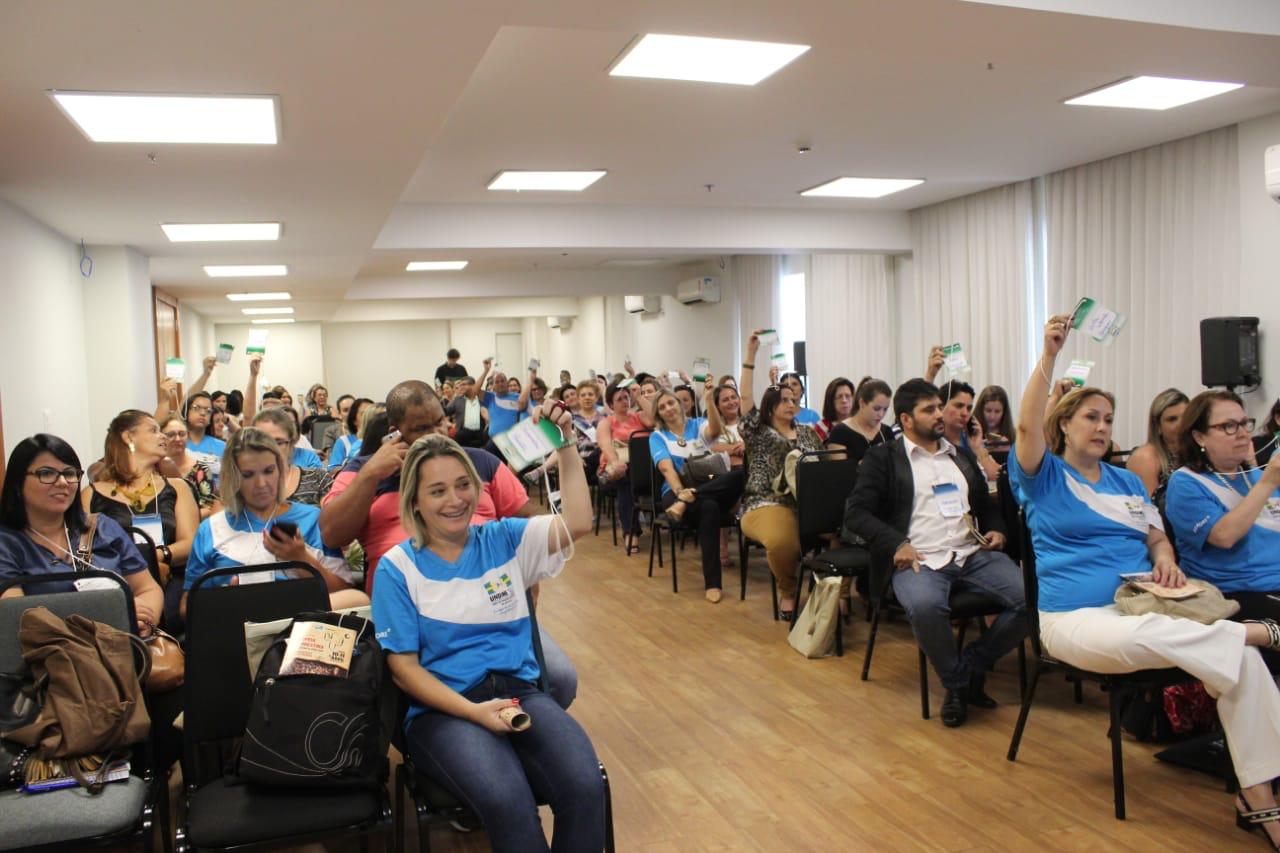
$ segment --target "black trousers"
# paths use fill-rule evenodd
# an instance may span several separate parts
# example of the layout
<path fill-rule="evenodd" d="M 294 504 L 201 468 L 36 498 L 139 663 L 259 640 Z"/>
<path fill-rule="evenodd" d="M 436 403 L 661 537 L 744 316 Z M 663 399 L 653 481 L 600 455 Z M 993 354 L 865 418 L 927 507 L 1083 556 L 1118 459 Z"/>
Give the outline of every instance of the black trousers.
<path fill-rule="evenodd" d="M 1241 606 L 1240 611 L 1233 617 L 1233 621 L 1253 620 L 1270 618 L 1280 622 L 1280 592 L 1241 591 L 1237 592 L 1224 593 L 1224 597 L 1238 602 Z M 1260 648 L 1260 652 L 1271 673 L 1275 674 L 1280 671 L 1280 653 L 1270 649 Z"/>
<path fill-rule="evenodd" d="M 705 589 L 722 588 L 719 542 L 719 529 L 731 523 L 731 511 L 741 497 L 745 484 L 745 468 L 739 467 L 697 488 L 695 498 L 685 511 L 684 520 L 696 525 L 703 570 Z M 668 492 L 662 499 L 661 504 L 665 510 L 677 501 L 675 492 Z"/>

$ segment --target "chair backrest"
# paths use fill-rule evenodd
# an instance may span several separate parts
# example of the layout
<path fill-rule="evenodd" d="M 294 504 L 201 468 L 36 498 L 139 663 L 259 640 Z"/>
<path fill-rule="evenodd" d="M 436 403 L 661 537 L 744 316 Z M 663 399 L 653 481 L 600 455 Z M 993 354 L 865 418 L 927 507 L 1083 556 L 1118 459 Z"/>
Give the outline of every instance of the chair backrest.
<path fill-rule="evenodd" d="M 628 441 L 629 453 L 629 475 L 633 494 L 638 503 L 649 504 L 649 499 L 657 494 L 653 489 L 652 469 L 654 468 L 649 443 L 650 432 L 642 434 L 633 434 Z"/>
<path fill-rule="evenodd" d="M 843 522 L 845 503 L 856 482 L 858 461 L 848 458 L 836 460 L 828 457 L 843 452 L 813 451 L 804 454 L 795 467 L 798 527 L 802 547 L 811 547 L 816 537 L 826 534 L 839 532 Z"/>
<path fill-rule="evenodd" d="M 1009 557 L 1016 562 L 1021 559 L 1025 540 L 1021 510 L 1014 496 L 1007 467 L 1002 466 L 997 477 L 997 504 L 1008 534 L 1005 550 Z"/>
<path fill-rule="evenodd" d="M 1022 541 L 1022 556 L 1021 563 L 1024 586 L 1024 595 L 1029 637 L 1037 658 L 1044 657 L 1041 645 L 1038 611 L 1038 580 L 1036 570 L 1036 559 L 1030 531 L 1027 525 L 1025 511 L 1020 509 L 1017 515 L 1017 528 Z"/>
<path fill-rule="evenodd" d="M 303 611 L 330 609 L 326 586 L 318 570 L 304 563 L 292 562 L 252 567 L 257 571 L 302 570 L 307 576 L 263 583 L 231 586 L 212 586 L 213 581 L 242 573 L 242 568 L 217 569 L 201 576 L 189 592 L 186 625 L 187 652 L 184 688 L 184 739 L 194 744 L 240 736 L 244 731 L 253 691 L 245 649 L 244 622 L 263 622 L 292 617 Z"/>
<path fill-rule="evenodd" d="M 311 443 L 317 452 L 324 453 L 330 451 L 342 433 L 342 423 L 332 418 L 328 419 L 318 418 L 312 429 Z"/>
<path fill-rule="evenodd" d="M 0 583 L 0 593 L 11 587 L 36 580 L 42 583 L 79 580 L 89 578 L 106 578 L 116 582 L 114 588 L 37 594 L 4 599 L 0 599 L 0 673 L 22 674 L 28 671 L 18 643 L 18 633 L 21 617 L 26 610 L 36 607 L 45 607 L 57 616 L 65 618 L 75 613 L 132 634 L 135 624 L 132 593 L 123 577 L 110 572 L 96 571 L 66 572 L 14 577 Z"/>
<path fill-rule="evenodd" d="M 130 536 L 137 549 L 143 558 L 153 579 L 160 585 L 161 581 L 158 562 L 156 556 L 157 545 L 151 535 L 140 528 L 131 526 L 124 529 Z"/>

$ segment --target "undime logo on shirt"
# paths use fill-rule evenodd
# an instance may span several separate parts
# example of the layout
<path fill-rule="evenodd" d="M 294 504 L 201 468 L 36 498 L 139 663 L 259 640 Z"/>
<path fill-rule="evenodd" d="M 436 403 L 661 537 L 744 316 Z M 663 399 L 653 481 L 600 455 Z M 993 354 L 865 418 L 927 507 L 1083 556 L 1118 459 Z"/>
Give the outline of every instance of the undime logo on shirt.
<path fill-rule="evenodd" d="M 508 614 L 516 608 L 516 599 L 511 578 L 507 573 L 503 573 L 494 581 L 486 581 L 483 585 L 496 614 Z"/>

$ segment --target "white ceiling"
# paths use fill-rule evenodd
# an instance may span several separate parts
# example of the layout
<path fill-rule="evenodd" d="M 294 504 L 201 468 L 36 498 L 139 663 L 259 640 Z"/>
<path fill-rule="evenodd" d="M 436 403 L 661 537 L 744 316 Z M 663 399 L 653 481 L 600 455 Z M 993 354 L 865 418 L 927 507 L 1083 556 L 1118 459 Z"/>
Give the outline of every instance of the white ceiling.
<path fill-rule="evenodd" d="M 0 194 L 75 240 L 135 246 L 152 257 L 153 279 L 218 320 L 239 315 L 220 295 L 228 289 L 290 289 L 303 319 L 332 318 L 344 300 L 453 298 L 471 275 L 497 292 L 523 293 L 521 276 L 538 281 L 538 295 L 555 296 L 547 272 L 577 272 L 578 286 L 610 257 L 662 257 L 669 278 L 684 264 L 732 251 L 831 249 L 902 251 L 903 210 L 1280 110 L 1280 3 L 1225 0 L 1220 31 L 1149 22 L 1204 24 L 1204 4 L 1127 2 L 1109 5 L 1122 20 L 1009 7 L 1046 5 L 1101 14 L 1095 0 L 981 3 L 952 0 L 681 0 L 399 1 L 278 4 L 233 0 L 174 3 L 6 0 L 0 39 Z M 283 120 L 280 146 L 160 146 L 112 145 L 90 144 L 47 99 L 50 88 L 129 91 L 278 94 Z M 605 68 L 636 34 L 648 31 L 800 42 L 814 49 L 757 87 L 610 78 Z M 1245 89 L 1166 113 L 1065 107 L 1068 97 L 1135 73 L 1245 82 Z M 157 226 L 162 221 L 275 221 L 285 222 L 284 238 L 276 244 L 168 245 Z M 583 194 L 494 194 L 483 188 L 501 168 L 606 168 L 610 174 Z M 926 178 L 924 185 L 878 201 L 801 199 L 797 191 L 848 174 Z M 289 278 L 211 283 L 199 269 L 204 262 L 288 262 Z M 448 259 L 462 252 L 473 264 L 443 289 L 402 270 L 407 259 Z"/>

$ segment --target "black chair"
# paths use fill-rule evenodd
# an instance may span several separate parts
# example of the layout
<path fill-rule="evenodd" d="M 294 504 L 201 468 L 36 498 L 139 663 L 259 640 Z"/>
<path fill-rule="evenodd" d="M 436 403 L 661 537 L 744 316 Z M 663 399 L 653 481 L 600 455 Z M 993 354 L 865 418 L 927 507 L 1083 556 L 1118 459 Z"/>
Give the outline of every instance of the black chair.
<path fill-rule="evenodd" d="M 0 849 L 49 852 L 135 844 L 149 853 L 154 847 L 155 826 L 160 823 L 167 851 L 167 795 L 163 785 L 164 775 L 155 772 L 148 742 L 132 748 L 129 779 L 107 784 L 102 793 L 90 798 L 78 789 L 52 791 L 33 796 L 13 790 L 0 792 Z M 116 583 L 115 588 L 36 594 L 0 600 L 0 675 L 19 680 L 29 672 L 18 645 L 18 630 L 22 613 L 33 607 L 45 607 L 62 618 L 76 613 L 132 634 L 136 621 L 131 590 L 120 576 L 106 571 L 84 571 L 13 577 L 0 583 L 0 592 L 30 582 L 64 582 L 100 577 Z"/>
<path fill-rule="evenodd" d="M 609 483 L 601 483 L 593 476 L 595 495 L 594 505 L 596 515 L 594 533 L 598 537 L 603 516 L 607 513 L 610 519 L 611 525 L 613 545 L 618 546 L 618 523 L 616 498 L 617 492 L 617 484 Z"/>
<path fill-rule="evenodd" d="M 1040 676 L 1045 673 L 1059 672 L 1075 683 L 1078 702 L 1080 682 L 1087 681 L 1098 683 L 1108 695 L 1115 817 L 1123 821 L 1126 815 L 1120 715 L 1123 700 L 1134 693 L 1156 689 L 1195 680 L 1193 676 L 1177 668 L 1151 669 L 1122 674 L 1099 673 L 1079 668 L 1053 658 L 1043 649 L 1040 638 L 1038 611 L 1038 582 L 1035 566 L 1035 554 L 1023 515 L 1021 519 L 1024 543 L 1022 567 L 1024 581 L 1029 638 L 1036 656 L 1036 662 L 1023 696 L 1022 705 L 1007 754 L 1009 762 L 1015 761 Z"/>
<path fill-rule="evenodd" d="M 892 597 L 892 580 L 895 569 L 890 561 L 873 557 L 869 562 L 868 591 L 871 597 L 872 617 L 860 680 L 868 681 L 872 657 L 880 620 L 884 612 L 901 612 L 901 605 Z M 952 592 L 949 599 L 950 620 L 961 624 L 957 636 L 957 650 L 962 649 L 967 626 L 970 621 L 977 619 L 981 630 L 986 631 L 984 617 L 997 615 L 1004 611 L 1004 605 L 980 592 L 965 589 Z M 922 719 L 930 720 L 928 661 L 923 649 L 917 646 Z M 1025 699 L 1027 678 L 1026 647 L 1025 641 L 1018 646 L 1020 692 Z"/>
<path fill-rule="evenodd" d="M 291 618 L 304 611 L 330 609 L 325 583 L 316 569 L 302 563 L 281 563 L 252 567 L 256 571 L 299 570 L 306 575 L 267 583 L 215 587 L 212 582 L 247 571 L 244 567 L 214 570 L 198 579 L 188 595 L 187 650 L 185 689 L 183 808 L 177 831 L 177 849 L 263 850 L 342 837 L 390 835 L 394 828 L 387 790 L 328 792 L 245 786 L 223 772 L 234 742 L 243 735 L 254 690 L 245 653 L 244 623 Z"/>
<path fill-rule="evenodd" d="M 791 619 L 793 626 L 800 609 L 799 592 L 804 589 L 805 572 L 812 573 L 810 594 L 819 577 L 865 577 L 870 569 L 870 553 L 865 547 L 855 545 L 826 549 L 824 537 L 838 534 L 842 527 L 845 503 L 856 482 L 859 461 L 850 458 L 832 459 L 832 455 L 841 455 L 844 451 L 818 451 L 805 454 L 796 467 L 796 488 L 797 518 L 803 558 L 800 562 L 797 579 L 797 600 Z M 836 656 L 843 656 L 842 618 L 836 622 Z"/>
<path fill-rule="evenodd" d="M 395 773 L 396 798 L 395 815 L 395 850 L 403 851 L 405 846 L 404 819 L 407 813 L 405 809 L 405 794 L 412 798 L 417 826 L 420 853 L 430 853 L 429 831 L 432 825 L 458 822 L 479 823 L 477 819 L 467 806 L 451 791 L 417 768 L 405 741 L 404 727 L 401 723 L 409 708 L 408 696 L 397 690 L 398 704 L 391 742 L 403 758 Z M 530 591 L 526 590 L 526 599 L 529 609 L 533 647 L 540 671 L 538 685 L 543 691 L 547 690 L 546 669 L 536 615 L 536 604 Z M 601 762 L 600 766 L 605 796 L 605 850 L 610 853 L 614 852 L 614 836 L 611 791 L 607 772 Z"/>

